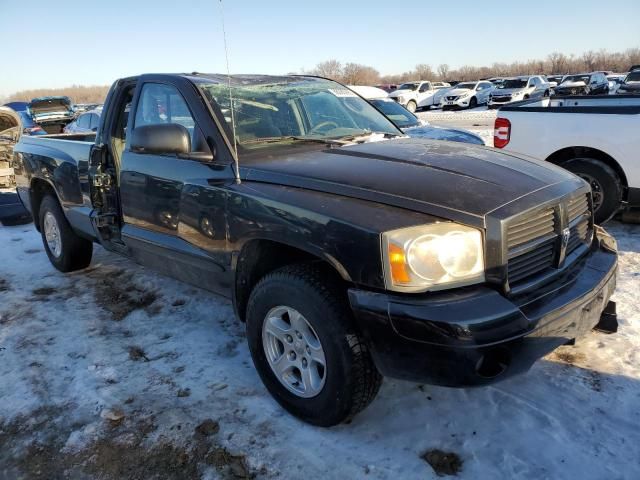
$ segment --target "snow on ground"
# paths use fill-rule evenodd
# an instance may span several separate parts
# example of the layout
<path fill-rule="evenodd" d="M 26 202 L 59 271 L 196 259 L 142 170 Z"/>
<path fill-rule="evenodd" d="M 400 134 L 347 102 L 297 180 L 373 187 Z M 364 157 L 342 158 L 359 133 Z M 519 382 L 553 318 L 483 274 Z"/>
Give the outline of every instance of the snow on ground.
<path fill-rule="evenodd" d="M 194 472 L 242 477 L 247 470 L 266 478 L 431 478 L 434 473 L 419 457 L 427 449 L 438 448 L 458 453 L 464 462 L 460 478 L 637 478 L 640 473 L 640 371 L 638 360 L 640 341 L 640 315 L 635 303 L 640 284 L 640 227 L 614 224 L 609 227 L 619 240 L 622 252 L 617 298 L 621 324 L 620 334 L 608 336 L 594 333 L 538 363 L 529 374 L 483 389 L 455 390 L 387 380 L 375 403 L 351 424 L 328 430 L 309 427 L 284 413 L 266 393 L 251 365 L 241 325 L 236 324 L 229 303 L 209 293 L 173 281 L 99 249 L 90 269 L 66 276 L 51 268 L 33 226 L 0 228 L 0 277 L 0 411 L 0 463 L 35 475 L 30 466 L 46 464 L 31 444 L 63 453 L 54 463 L 63 471 L 122 473 L 115 465 L 90 466 L 96 452 L 108 457 L 123 448 L 135 452 L 138 464 L 156 456 L 158 448 L 168 460 L 148 468 L 192 469 L 189 458 L 199 458 L 190 449 L 214 448 L 224 452 L 216 462 L 203 455 Z M 219 423 L 220 432 L 203 440 L 193 430 L 209 417 Z M 119 447 L 105 454 L 104 440 Z M 78 459 L 90 465 L 85 469 L 75 466 Z M 115 422 L 102 418 L 110 415 L 124 418 Z"/>
<path fill-rule="evenodd" d="M 423 479 L 437 477 L 421 456 L 430 448 L 456 453 L 463 463 L 459 479 L 533 478 L 548 479 L 640 479 L 640 313 L 637 305 L 640 288 L 640 226 L 611 223 L 608 228 L 618 239 L 621 252 L 617 294 L 620 332 L 613 335 L 592 333 L 538 362 L 528 374 L 482 389 L 449 389 L 386 379 L 377 400 L 350 424 L 326 430 L 309 426 L 286 414 L 267 393 L 253 368 L 241 324 L 236 323 L 229 303 L 215 295 L 161 276 L 97 247 L 89 269 L 66 275 L 51 267 L 33 225 L 0 228 L 0 479 L 29 478 L 189 478 Z"/>

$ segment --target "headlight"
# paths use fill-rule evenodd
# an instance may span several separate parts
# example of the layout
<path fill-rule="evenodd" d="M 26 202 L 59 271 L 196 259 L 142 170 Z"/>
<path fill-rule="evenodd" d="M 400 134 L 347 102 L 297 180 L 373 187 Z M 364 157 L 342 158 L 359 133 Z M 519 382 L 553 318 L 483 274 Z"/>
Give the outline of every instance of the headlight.
<path fill-rule="evenodd" d="M 382 238 L 382 245 L 386 287 L 390 290 L 405 292 L 418 292 L 466 285 L 483 282 L 485 278 L 484 273 L 483 240 L 481 230 L 448 222 L 406 228 L 383 233 Z"/>

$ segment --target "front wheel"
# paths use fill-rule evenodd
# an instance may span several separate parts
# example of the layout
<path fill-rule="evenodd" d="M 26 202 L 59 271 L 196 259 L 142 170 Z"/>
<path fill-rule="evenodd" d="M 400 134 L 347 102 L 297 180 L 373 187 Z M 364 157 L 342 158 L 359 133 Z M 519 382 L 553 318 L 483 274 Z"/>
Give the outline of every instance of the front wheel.
<path fill-rule="evenodd" d="M 329 272 L 309 264 L 299 264 L 282 268 L 265 276 L 252 291 L 247 308 L 247 337 L 254 364 L 265 386 L 276 400 L 289 412 L 307 422 L 315 425 L 329 427 L 350 419 L 372 402 L 380 387 L 382 379 L 373 362 L 367 347 L 355 329 L 351 312 L 344 294 L 337 286 L 338 280 Z"/>
<path fill-rule="evenodd" d="M 93 243 L 78 236 L 73 230 L 67 220 L 56 198 L 47 194 L 41 202 L 39 212 L 39 225 L 45 250 L 53 266 L 63 272 L 68 272 L 86 268 L 91 262 Z"/>
<path fill-rule="evenodd" d="M 476 108 L 478 104 L 477 98 L 476 97 L 472 97 L 470 100 L 468 108 L 471 109 Z"/>
<path fill-rule="evenodd" d="M 582 178 L 591 186 L 593 202 L 594 218 L 595 223 L 600 224 L 605 222 L 611 218 L 620 208 L 622 200 L 622 185 L 619 177 L 613 169 L 599 160 L 590 158 L 575 158 L 562 164 L 563 167 Z"/>
<path fill-rule="evenodd" d="M 406 109 L 407 108 L 411 113 L 415 113 L 417 109 L 417 105 L 415 101 L 411 100 L 407 103 Z"/>

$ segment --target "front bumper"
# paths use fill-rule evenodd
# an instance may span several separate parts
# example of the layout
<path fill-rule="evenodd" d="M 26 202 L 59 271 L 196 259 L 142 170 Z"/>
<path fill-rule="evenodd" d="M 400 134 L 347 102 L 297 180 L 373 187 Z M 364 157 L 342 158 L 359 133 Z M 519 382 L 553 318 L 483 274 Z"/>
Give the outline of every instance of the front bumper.
<path fill-rule="evenodd" d="M 509 298 L 486 286 L 471 287 L 422 295 L 397 295 L 353 289 L 349 290 L 349 298 L 358 326 L 368 342 L 376 365 L 384 376 L 448 386 L 460 387 L 487 384 L 528 370 L 535 361 L 562 345 L 590 331 L 598 322 L 615 288 L 617 264 L 617 254 L 609 246 L 616 243 L 602 230 L 601 235 L 608 237 L 595 243 L 593 248 L 570 272 L 541 289 L 514 297 Z"/>

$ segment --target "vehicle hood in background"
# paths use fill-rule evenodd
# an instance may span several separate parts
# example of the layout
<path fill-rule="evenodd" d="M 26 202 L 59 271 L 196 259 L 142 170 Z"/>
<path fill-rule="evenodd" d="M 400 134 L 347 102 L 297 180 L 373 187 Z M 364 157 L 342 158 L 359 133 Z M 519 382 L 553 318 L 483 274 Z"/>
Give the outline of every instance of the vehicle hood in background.
<path fill-rule="evenodd" d="M 557 87 L 560 88 L 572 88 L 585 87 L 586 83 L 583 81 L 568 81 L 562 83 Z"/>
<path fill-rule="evenodd" d="M 396 206 L 477 226 L 484 226 L 484 216 L 493 210 L 535 191 L 576 177 L 567 171 L 546 163 L 469 144 L 423 140 L 414 138 L 401 138 L 386 141 L 319 150 L 296 152 L 290 148 L 280 154 L 248 156 L 240 161 L 243 181 L 264 182 L 332 193 Z"/>
<path fill-rule="evenodd" d="M 33 117 L 36 122 L 41 118 L 53 116 L 72 117 L 73 115 L 73 111 L 71 107 L 71 100 L 67 97 L 40 97 L 32 100 L 29 104 L 28 108 Z"/>
<path fill-rule="evenodd" d="M 491 93 L 494 96 L 502 96 L 511 95 L 524 92 L 526 90 L 526 86 L 521 88 L 501 89 L 498 88 L 493 90 Z"/>
<path fill-rule="evenodd" d="M 449 141 L 481 145 L 485 145 L 485 144 L 481 137 L 471 132 L 461 129 L 424 125 L 426 126 L 419 126 L 402 129 L 410 138 L 418 138 Z"/>
<path fill-rule="evenodd" d="M 636 92 L 640 91 L 640 82 L 636 81 L 632 82 L 622 84 L 618 87 L 618 91 L 622 90 L 625 91 L 631 91 Z"/>
<path fill-rule="evenodd" d="M 445 95 L 450 96 L 460 96 L 464 95 L 473 91 L 472 89 L 460 88 L 455 88 L 451 90 Z"/>

